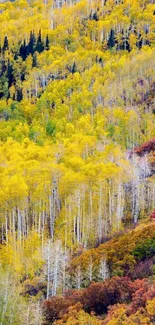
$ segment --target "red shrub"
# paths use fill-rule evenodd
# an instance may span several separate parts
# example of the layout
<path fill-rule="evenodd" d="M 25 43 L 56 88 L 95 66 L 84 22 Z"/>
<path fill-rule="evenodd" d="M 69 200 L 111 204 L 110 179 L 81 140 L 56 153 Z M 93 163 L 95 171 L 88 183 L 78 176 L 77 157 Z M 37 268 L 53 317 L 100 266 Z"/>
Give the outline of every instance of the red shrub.
<path fill-rule="evenodd" d="M 129 314 L 132 314 L 136 312 L 137 310 L 146 306 L 147 300 L 152 299 L 154 296 L 155 298 L 155 286 L 148 283 L 147 279 L 138 280 L 140 279 L 138 279 L 131 284 L 132 298 L 132 302 L 129 309 L 128 308 Z"/>
<path fill-rule="evenodd" d="M 135 153 L 139 156 L 141 157 L 145 155 L 146 154 L 150 153 L 151 151 L 155 151 L 155 139 L 153 139 L 149 141 L 134 149 L 134 153 Z"/>
<path fill-rule="evenodd" d="M 75 306 L 79 302 L 85 311 L 90 313 L 95 312 L 98 316 L 106 312 L 110 306 L 117 304 L 126 304 L 130 303 L 130 307 L 128 309 L 128 314 L 133 314 L 139 309 L 145 307 L 147 300 L 152 299 L 155 295 L 155 286 L 150 284 L 146 279 L 131 281 L 129 277 L 114 277 L 103 282 L 91 283 L 88 288 L 79 290 L 77 289 L 67 291 L 64 296 L 58 297 L 54 297 L 44 302 L 43 307 L 43 312 L 45 316 L 46 320 L 43 325 L 51 325 L 54 321 L 63 317 L 67 313 L 70 306 Z"/>
<path fill-rule="evenodd" d="M 155 220 L 155 212 L 154 210 L 150 216 L 150 219 L 153 220 Z"/>
<path fill-rule="evenodd" d="M 86 289 L 84 293 L 85 301 L 83 305 L 84 305 L 84 309 L 88 312 L 93 311 L 100 315 L 101 314 L 107 311 L 108 306 L 113 305 L 117 303 L 127 302 L 131 299 L 130 284 L 130 279 L 127 277 L 114 277 L 110 279 L 109 279 L 102 283 L 93 283 Z"/>
<path fill-rule="evenodd" d="M 44 325 L 52 324 L 55 320 L 60 319 L 66 312 L 68 308 L 68 307 L 72 305 L 72 302 L 69 300 L 63 297 L 59 297 L 55 296 L 57 297 L 53 297 L 48 300 L 46 300 L 43 304 L 43 315 L 44 315 L 46 320 L 45 321 L 43 324 Z"/>

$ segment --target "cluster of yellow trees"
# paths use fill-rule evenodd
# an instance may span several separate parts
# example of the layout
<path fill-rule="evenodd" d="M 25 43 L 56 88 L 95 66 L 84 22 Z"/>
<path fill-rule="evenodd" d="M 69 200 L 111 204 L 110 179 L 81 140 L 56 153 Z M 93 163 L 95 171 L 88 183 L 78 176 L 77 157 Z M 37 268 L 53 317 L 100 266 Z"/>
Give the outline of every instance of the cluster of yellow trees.
<path fill-rule="evenodd" d="M 120 230 L 125 221 L 136 220 L 153 209 L 154 191 L 154 181 L 141 176 L 141 160 L 128 158 L 133 147 L 154 137 L 154 104 L 153 100 L 154 82 L 154 50 L 151 33 L 154 19 L 154 4 L 147 1 L 128 2 L 98 1 L 43 1 L 16 1 L 1 4 L 1 62 L 3 69 L 8 61 L 8 77 L 13 80 L 9 90 L 9 97 L 1 96 L 0 107 L 1 123 L 0 127 L 1 151 L 1 240 L 8 242 L 10 233 L 21 241 L 34 229 L 44 241 L 47 236 L 61 238 L 66 248 L 82 243 L 86 248 L 97 240 L 101 241 L 110 231 Z M 35 51 L 37 64 L 33 68 L 33 58 L 29 49 L 30 54 L 24 59 L 20 56 L 19 45 L 27 46 L 31 32 L 33 31 L 33 42 L 41 29 L 42 43 L 48 35 L 49 40 L 48 49 Z M 130 32 L 130 50 L 119 48 L 118 33 Z M 140 48 L 138 42 L 138 34 L 143 38 L 142 31 L 146 25 L 149 30 L 145 35 L 151 44 L 144 42 Z M 16 90 L 22 89 L 22 96 L 19 101 L 16 97 Z M 133 45 L 133 37 L 137 45 Z"/>
<path fill-rule="evenodd" d="M 139 174 L 140 164 L 139 158 L 129 161 L 120 147 L 107 138 L 107 144 L 104 137 L 100 139 L 94 134 L 98 129 L 98 123 L 103 120 L 96 117 L 94 123 L 91 123 L 91 116 L 87 115 L 79 119 L 77 123 L 78 132 L 68 135 L 60 140 L 55 139 L 54 143 L 49 139 L 41 146 L 26 138 L 20 143 L 10 138 L 5 142 L 1 144 L 1 162 L 0 172 L 1 186 L 0 190 L 1 214 L 1 238 L 2 242 L 7 241 L 10 233 L 21 241 L 28 236 L 32 229 L 36 231 L 44 242 L 47 235 L 59 237 L 64 241 L 67 247 L 71 247 L 79 243 L 89 246 L 96 240 L 100 240 L 112 230 L 120 230 L 122 226 L 122 221 L 127 222 L 126 218 L 130 220 L 134 219 L 134 214 L 137 213 L 137 219 L 145 213 L 149 213 L 153 209 L 154 193 L 154 184 L 152 178 L 149 180 L 141 179 Z M 133 191 L 138 186 L 138 195 L 135 191 L 136 200 L 138 200 L 138 212 L 135 211 L 133 197 Z M 66 133 L 73 131 L 74 127 L 73 123 L 68 123 Z M 93 131 L 93 124 L 96 124 L 96 126 L 95 131 Z"/>

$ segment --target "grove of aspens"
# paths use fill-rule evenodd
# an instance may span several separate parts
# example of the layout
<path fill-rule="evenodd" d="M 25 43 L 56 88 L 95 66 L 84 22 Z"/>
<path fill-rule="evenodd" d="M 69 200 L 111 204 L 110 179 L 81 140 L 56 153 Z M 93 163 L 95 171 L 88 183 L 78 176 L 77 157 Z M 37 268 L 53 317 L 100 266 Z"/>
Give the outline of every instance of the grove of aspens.
<path fill-rule="evenodd" d="M 155 0 L 0 0 L 0 7 L 0 325 L 155 325 Z"/>

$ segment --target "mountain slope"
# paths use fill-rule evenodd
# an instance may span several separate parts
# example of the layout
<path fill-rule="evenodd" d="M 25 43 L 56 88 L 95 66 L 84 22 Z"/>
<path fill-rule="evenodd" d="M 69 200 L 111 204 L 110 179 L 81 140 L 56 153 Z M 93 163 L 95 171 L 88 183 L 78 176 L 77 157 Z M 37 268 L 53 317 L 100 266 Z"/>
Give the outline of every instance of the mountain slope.
<path fill-rule="evenodd" d="M 56 314 L 60 312 L 58 323 L 85 324 L 119 323 L 121 316 L 123 324 L 138 322 L 144 325 L 154 323 L 153 298 L 151 285 L 154 281 L 154 242 L 155 180 L 154 176 L 155 124 L 155 72 L 155 3 L 151 0 L 65 0 L 17 0 L 0 3 L 0 249 L 0 325 L 39 325 L 48 320 L 48 312 L 42 315 L 42 306 L 48 304 Z M 96 312 L 96 307 L 90 308 L 89 290 L 100 291 L 105 295 L 109 285 L 112 290 L 118 287 L 120 282 L 123 293 L 116 289 L 116 299 L 112 302 L 104 302 L 103 315 Z M 115 292 L 108 293 L 110 299 L 115 298 Z M 108 312 L 107 308 L 118 303 L 122 305 L 115 306 Z M 64 295 L 66 290 L 71 290 L 68 297 Z M 146 290 L 146 296 L 142 293 Z"/>
<path fill-rule="evenodd" d="M 155 223 L 150 222 L 137 226 L 134 230 L 130 230 L 124 234 L 116 236 L 111 240 L 103 244 L 98 247 L 84 252 L 79 256 L 72 259 L 68 272 L 71 276 L 70 282 L 75 289 L 64 292 L 64 296 L 52 297 L 44 302 L 43 309 L 46 320 L 44 324 L 51 324 L 53 321 L 58 320 L 53 324 L 70 324 L 74 323 L 81 324 L 88 321 L 91 324 L 119 324 L 121 320 L 125 322 L 121 324 L 134 323 L 134 320 L 142 324 L 153 324 L 155 314 L 154 309 L 155 290 L 154 281 L 155 261 L 154 257 L 155 251 Z M 87 313 L 94 315 L 92 318 Z M 80 289 L 84 287 L 89 287 L 85 289 Z M 83 323 L 82 322 L 81 317 L 83 317 Z"/>

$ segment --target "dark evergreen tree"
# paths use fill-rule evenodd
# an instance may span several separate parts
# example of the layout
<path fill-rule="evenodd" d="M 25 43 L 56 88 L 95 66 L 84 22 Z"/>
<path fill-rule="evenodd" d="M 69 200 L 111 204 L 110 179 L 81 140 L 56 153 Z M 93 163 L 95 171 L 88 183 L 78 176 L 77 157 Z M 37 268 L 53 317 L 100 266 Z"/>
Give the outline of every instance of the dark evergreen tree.
<path fill-rule="evenodd" d="M 4 97 L 4 98 L 8 99 L 9 92 L 8 89 L 8 79 L 6 73 L 5 74 L 1 76 L 0 81 L 0 99 Z"/>
<path fill-rule="evenodd" d="M 76 63 L 74 62 L 71 70 L 72 74 L 76 72 L 77 72 Z"/>
<path fill-rule="evenodd" d="M 150 41 L 146 39 L 146 45 L 151 46 L 151 42 Z"/>
<path fill-rule="evenodd" d="M 101 56 L 98 61 L 101 67 L 103 66 L 103 62 Z"/>
<path fill-rule="evenodd" d="M 130 48 L 129 39 L 125 33 L 124 35 L 124 31 L 123 28 L 121 33 L 122 35 L 122 43 L 121 44 L 117 44 L 117 50 L 125 50 L 130 51 Z"/>
<path fill-rule="evenodd" d="M 29 47 L 29 55 L 30 53 L 33 54 L 35 50 L 36 38 L 34 32 L 31 32 L 30 35 L 30 40 L 28 45 Z"/>
<path fill-rule="evenodd" d="M 139 50 L 140 49 L 142 48 L 143 40 L 141 36 L 141 34 L 138 35 L 138 40 L 136 44 Z"/>
<path fill-rule="evenodd" d="M 94 12 L 92 16 L 92 19 L 96 21 L 100 20 L 99 19 L 97 13 L 98 12 Z"/>
<path fill-rule="evenodd" d="M 44 50 L 44 46 L 42 40 L 41 34 L 41 30 L 40 29 L 39 33 L 36 45 L 35 50 L 40 53 Z"/>
<path fill-rule="evenodd" d="M 25 60 L 27 55 L 27 49 L 26 42 L 24 39 L 24 42 L 21 46 L 19 52 L 19 53 L 23 60 Z"/>
<path fill-rule="evenodd" d="M 30 33 L 30 37 L 29 42 L 27 46 L 27 57 L 29 54 L 33 54 L 35 50 L 36 38 L 34 32 L 31 31 Z"/>
<path fill-rule="evenodd" d="M 18 89 L 17 92 L 17 101 L 19 101 L 19 103 L 22 99 L 23 98 L 22 89 Z"/>
<path fill-rule="evenodd" d="M 13 68 L 11 62 L 10 64 L 10 59 L 8 62 L 6 76 L 7 74 L 8 84 L 9 88 L 12 84 L 14 80 L 13 73 Z"/>
<path fill-rule="evenodd" d="M 6 65 L 4 59 L 1 58 L 0 63 L 0 76 L 1 76 L 5 73 L 6 69 Z"/>
<path fill-rule="evenodd" d="M 48 35 L 47 33 L 45 44 L 45 49 L 48 50 L 49 50 L 49 40 Z"/>
<path fill-rule="evenodd" d="M 3 53 L 4 52 L 9 49 L 9 45 L 7 36 L 5 36 L 4 41 L 3 47 L 2 48 Z"/>
<path fill-rule="evenodd" d="M 18 54 L 17 51 L 14 55 L 14 60 L 15 62 L 18 58 Z"/>
<path fill-rule="evenodd" d="M 115 33 L 113 29 L 111 29 L 109 37 L 108 44 L 107 43 L 108 47 L 109 48 L 110 48 L 114 47 L 116 43 L 115 38 Z"/>

